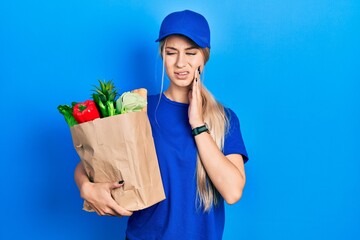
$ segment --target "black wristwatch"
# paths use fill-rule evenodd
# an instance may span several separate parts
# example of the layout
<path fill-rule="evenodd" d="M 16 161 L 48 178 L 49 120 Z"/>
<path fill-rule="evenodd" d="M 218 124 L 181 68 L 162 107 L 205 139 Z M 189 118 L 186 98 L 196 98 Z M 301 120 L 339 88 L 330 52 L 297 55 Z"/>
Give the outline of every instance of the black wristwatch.
<path fill-rule="evenodd" d="M 195 136 L 200 134 L 204 132 L 205 132 L 209 133 L 209 129 L 206 123 L 204 125 L 197 127 L 193 129 L 192 130 L 192 135 Z"/>

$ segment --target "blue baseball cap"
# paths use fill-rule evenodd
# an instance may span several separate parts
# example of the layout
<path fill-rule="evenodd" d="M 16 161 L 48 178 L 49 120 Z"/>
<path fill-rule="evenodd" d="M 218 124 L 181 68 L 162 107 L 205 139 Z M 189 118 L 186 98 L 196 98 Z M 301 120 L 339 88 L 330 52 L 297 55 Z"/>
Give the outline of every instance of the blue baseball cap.
<path fill-rule="evenodd" d="M 202 48 L 206 48 L 206 47 L 210 48 L 210 29 L 207 21 L 204 16 L 198 13 L 188 10 L 173 12 L 165 17 L 161 25 L 158 38 L 156 42 L 162 41 L 165 38 L 169 36 L 174 34 L 178 34 L 183 35 L 189 38 Z"/>

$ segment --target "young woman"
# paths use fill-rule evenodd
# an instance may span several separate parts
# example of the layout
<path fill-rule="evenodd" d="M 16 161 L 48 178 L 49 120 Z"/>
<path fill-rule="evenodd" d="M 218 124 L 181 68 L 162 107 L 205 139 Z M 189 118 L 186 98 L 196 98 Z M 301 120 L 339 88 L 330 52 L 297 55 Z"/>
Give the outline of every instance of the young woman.
<path fill-rule="evenodd" d="M 244 164 L 248 158 L 241 134 L 239 121 L 234 112 L 218 103 L 201 82 L 201 74 L 210 55 L 210 31 L 206 19 L 201 15 L 192 11 L 186 10 L 172 13 L 163 20 L 157 41 L 160 42 L 160 51 L 166 73 L 170 81 L 169 87 L 163 92 L 148 98 L 148 114 L 151 125 L 163 183 L 166 196 L 165 200 L 146 209 L 134 212 L 130 212 L 118 205 L 111 197 L 111 190 L 123 186 L 118 183 L 94 183 L 90 182 L 81 163 L 75 168 L 75 180 L 83 197 L 99 215 L 130 216 L 126 233 L 127 239 L 222 239 L 225 218 L 224 209 L 224 201 L 230 204 L 237 202 L 241 197 L 245 182 L 245 175 Z"/>

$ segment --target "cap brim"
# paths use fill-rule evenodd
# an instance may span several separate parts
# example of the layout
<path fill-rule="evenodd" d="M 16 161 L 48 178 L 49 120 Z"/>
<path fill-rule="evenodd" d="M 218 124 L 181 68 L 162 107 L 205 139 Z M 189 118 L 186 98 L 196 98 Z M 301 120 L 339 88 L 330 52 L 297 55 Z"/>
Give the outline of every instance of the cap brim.
<path fill-rule="evenodd" d="M 185 34 L 180 32 L 175 32 L 171 33 L 168 33 L 161 36 L 159 38 L 155 40 L 155 42 L 159 42 L 166 38 L 167 37 L 171 35 L 181 35 L 186 37 L 190 39 L 200 47 L 203 48 L 209 47 L 209 48 L 211 47 L 207 45 L 207 44 L 200 40 L 189 34 Z"/>

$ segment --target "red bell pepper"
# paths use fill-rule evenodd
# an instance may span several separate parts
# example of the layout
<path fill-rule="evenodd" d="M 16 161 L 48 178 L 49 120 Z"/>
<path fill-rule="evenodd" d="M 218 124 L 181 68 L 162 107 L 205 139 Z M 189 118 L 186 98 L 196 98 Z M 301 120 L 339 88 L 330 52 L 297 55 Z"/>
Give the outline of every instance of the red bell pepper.
<path fill-rule="evenodd" d="M 73 115 L 75 119 L 78 123 L 82 123 L 84 122 L 91 121 L 97 118 L 100 118 L 100 115 L 98 110 L 94 101 L 90 100 L 86 100 L 85 102 L 81 102 L 76 104 L 73 108 Z"/>

